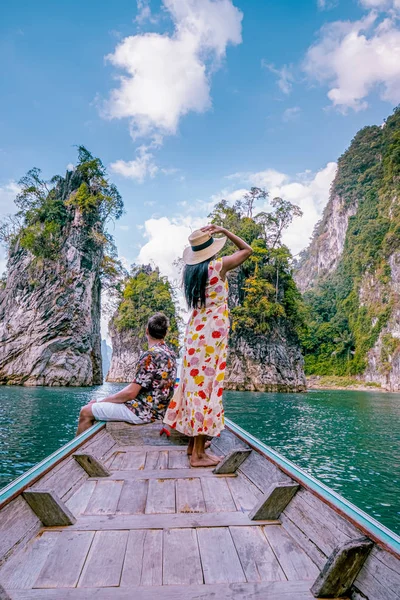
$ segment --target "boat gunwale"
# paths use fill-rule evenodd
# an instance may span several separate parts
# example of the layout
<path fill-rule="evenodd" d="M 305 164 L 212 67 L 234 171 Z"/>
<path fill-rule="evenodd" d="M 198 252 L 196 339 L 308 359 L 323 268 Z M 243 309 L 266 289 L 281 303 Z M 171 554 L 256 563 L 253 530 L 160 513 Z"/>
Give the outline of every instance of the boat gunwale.
<path fill-rule="evenodd" d="M 379 522 L 325 484 L 308 473 L 291 461 L 230 420 L 226 418 L 225 423 L 228 430 L 272 463 L 278 468 L 296 481 L 340 515 L 359 529 L 382 548 L 400 560 L 400 536 Z"/>
<path fill-rule="evenodd" d="M 50 455 L 46 457 L 17 478 L 12 481 L 0 490 L 0 510 L 22 493 L 26 489 L 32 485 L 51 470 L 63 460 L 68 457 L 81 446 L 101 431 L 106 426 L 105 422 L 99 421 L 81 434 L 68 442 L 63 446 Z"/>

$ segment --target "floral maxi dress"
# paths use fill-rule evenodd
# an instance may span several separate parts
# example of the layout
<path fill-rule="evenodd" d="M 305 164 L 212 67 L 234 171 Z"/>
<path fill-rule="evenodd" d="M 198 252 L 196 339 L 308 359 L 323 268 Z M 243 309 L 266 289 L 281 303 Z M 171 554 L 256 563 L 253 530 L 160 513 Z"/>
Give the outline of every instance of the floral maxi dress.
<path fill-rule="evenodd" d="M 222 259 L 210 260 L 206 293 L 206 306 L 199 309 L 194 309 L 188 324 L 184 342 L 184 355 L 179 384 L 167 410 L 164 422 L 184 434 L 190 436 L 204 435 L 217 436 L 224 427 L 224 411 L 222 401 L 229 329 L 228 294 L 228 282 L 221 279 Z"/>

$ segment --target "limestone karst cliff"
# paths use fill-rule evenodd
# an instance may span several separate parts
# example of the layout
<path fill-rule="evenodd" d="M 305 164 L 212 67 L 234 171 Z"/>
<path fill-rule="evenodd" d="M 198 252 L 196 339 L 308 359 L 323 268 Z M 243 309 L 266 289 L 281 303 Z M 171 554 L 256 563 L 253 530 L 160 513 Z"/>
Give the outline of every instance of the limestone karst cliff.
<path fill-rule="evenodd" d="M 2 239 L 8 243 L 8 258 L 6 282 L 0 293 L 0 384 L 61 386 L 84 386 L 102 383 L 100 320 L 100 297 L 102 280 L 113 257 L 104 258 L 111 241 L 105 231 L 105 224 L 109 216 L 119 217 L 122 211 L 122 201 L 115 187 L 108 183 L 102 163 L 81 147 L 77 166 L 64 177 L 56 177 L 50 182 L 41 181 L 39 169 L 32 170 L 21 181 L 21 191 L 16 201 L 19 211 L 16 217 L 2 225 Z"/>
<path fill-rule="evenodd" d="M 309 247 L 301 257 L 295 275 L 299 287 L 305 292 L 304 297 L 308 310 L 308 330 L 302 339 L 307 373 L 321 375 L 352 375 L 368 382 L 374 382 L 391 391 L 400 391 L 400 124 L 400 109 L 396 109 L 383 126 L 366 127 L 356 135 L 349 148 L 338 161 L 338 170 L 332 186 L 330 199 Z"/>
<path fill-rule="evenodd" d="M 167 344 L 177 351 L 179 347 L 178 336 L 178 318 L 173 296 L 173 291 L 167 279 L 163 277 L 149 265 L 134 267 L 123 283 L 119 305 L 109 324 L 109 328 L 112 344 L 112 352 L 111 365 L 106 380 L 112 382 L 131 382 L 134 376 L 136 362 L 140 355 L 147 347 L 147 341 L 145 331 L 148 319 L 155 313 L 161 311 L 168 316 L 170 323 L 170 329 L 166 339 Z"/>

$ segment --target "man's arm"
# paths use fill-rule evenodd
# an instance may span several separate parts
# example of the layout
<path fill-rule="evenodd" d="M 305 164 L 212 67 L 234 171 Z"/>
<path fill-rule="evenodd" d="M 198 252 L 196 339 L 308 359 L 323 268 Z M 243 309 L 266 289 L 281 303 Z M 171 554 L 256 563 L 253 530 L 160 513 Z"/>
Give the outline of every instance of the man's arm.
<path fill-rule="evenodd" d="M 117 393 L 109 396 L 104 399 L 99 401 L 100 402 L 123 403 L 135 399 L 141 390 L 142 386 L 136 383 L 131 383 Z"/>

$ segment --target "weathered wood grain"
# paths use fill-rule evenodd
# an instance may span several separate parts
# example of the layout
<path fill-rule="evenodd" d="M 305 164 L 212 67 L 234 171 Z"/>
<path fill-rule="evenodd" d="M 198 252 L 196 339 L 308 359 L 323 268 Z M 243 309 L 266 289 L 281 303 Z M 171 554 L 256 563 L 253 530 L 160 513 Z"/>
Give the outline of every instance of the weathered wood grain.
<path fill-rule="evenodd" d="M 160 450 L 152 450 L 146 452 L 145 468 L 143 469 L 146 471 L 156 469 L 157 467 L 159 455 Z"/>
<path fill-rule="evenodd" d="M 150 480 L 148 489 L 147 500 L 145 510 L 145 514 L 154 514 L 163 513 L 161 514 L 175 513 L 176 508 L 175 493 L 175 481 L 171 479 L 157 479 L 153 480 Z"/>
<path fill-rule="evenodd" d="M 231 432 L 226 429 L 221 432 L 220 436 L 212 439 L 211 450 L 217 454 L 228 454 L 231 450 L 236 449 L 242 449 L 249 448 L 249 445 L 242 441 L 235 435 Z"/>
<path fill-rule="evenodd" d="M 104 431 L 102 437 L 99 434 L 85 444 L 81 447 L 81 451 L 85 453 L 87 452 L 91 454 L 100 460 L 107 456 L 116 445 L 116 442 L 112 436 L 105 430 Z"/>
<path fill-rule="evenodd" d="M 368 598 L 372 598 L 375 600 L 399 600 L 400 596 L 400 572 L 398 560 L 387 552 L 375 546 L 368 557 L 354 583 L 355 587 L 362 592 L 362 594 Z"/>
<path fill-rule="evenodd" d="M 248 511 L 252 509 L 262 496 L 262 492 L 242 474 L 239 474 L 239 476 L 235 478 L 227 478 L 226 480 L 236 506 L 237 510 Z"/>
<path fill-rule="evenodd" d="M 304 551 L 288 534 L 283 526 L 277 525 L 264 527 L 263 530 L 265 536 L 272 548 L 288 580 L 294 581 L 305 580 L 315 580 L 319 572 L 318 568 Z"/>
<path fill-rule="evenodd" d="M 247 513 L 236 512 L 194 513 L 178 513 L 124 515 L 82 515 L 75 524 L 68 529 L 86 531 L 92 530 L 131 529 L 152 529 L 156 528 L 160 529 L 198 527 L 218 527 L 240 525 L 255 526 L 275 524 L 279 524 L 279 521 L 249 521 Z"/>
<path fill-rule="evenodd" d="M 88 552 L 94 536 L 94 532 L 89 532 L 73 531 L 68 530 L 62 532 L 58 538 L 54 547 L 48 557 L 33 587 L 38 588 L 58 588 L 75 587 L 77 583 Z"/>
<path fill-rule="evenodd" d="M 89 477 L 106 477 L 111 474 L 101 461 L 94 456 L 88 453 L 79 453 L 73 455 L 73 457 L 81 467 L 85 470 Z"/>
<path fill-rule="evenodd" d="M 189 458 L 186 452 L 180 451 L 174 451 L 170 450 L 168 454 L 168 469 L 181 469 L 190 467 Z"/>
<path fill-rule="evenodd" d="M 278 482 L 272 484 L 259 500 L 251 511 L 250 510 L 249 518 L 253 520 L 266 519 L 278 519 L 281 513 L 286 507 L 299 489 L 299 484 L 292 482 Z"/>
<path fill-rule="evenodd" d="M 176 511 L 179 513 L 202 513 L 206 512 L 206 506 L 203 494 L 201 482 L 199 478 L 194 478 L 192 479 L 178 479 L 176 482 Z"/>
<path fill-rule="evenodd" d="M 121 587 L 131 587 L 136 585 L 147 586 L 155 586 L 162 585 L 162 580 L 163 534 L 162 530 L 152 530 L 148 531 L 137 530 L 129 532 L 129 536 L 121 581 Z"/>
<path fill-rule="evenodd" d="M 208 528 L 198 529 L 197 533 L 204 578 L 205 583 L 224 583 L 245 582 L 246 579 L 231 536 L 229 529 L 221 527 L 222 528 Z"/>
<path fill-rule="evenodd" d="M 12 600 L 10 596 L 6 590 L 3 587 L 0 582 L 0 600 Z"/>
<path fill-rule="evenodd" d="M 60 463 L 59 468 L 51 471 L 32 485 L 29 489 L 34 490 L 40 490 L 45 489 L 53 492 L 65 502 L 88 477 L 87 473 L 80 467 L 74 459 L 70 456 Z"/>
<path fill-rule="evenodd" d="M 286 577 L 261 528 L 249 527 L 231 527 L 230 530 L 241 564 L 248 582 L 286 580 Z"/>
<path fill-rule="evenodd" d="M 261 491 L 265 492 L 271 484 L 280 481 L 290 481 L 292 480 L 277 467 L 266 458 L 254 450 L 238 470 L 248 477 Z"/>
<path fill-rule="evenodd" d="M 160 530 L 152 530 L 146 532 L 143 549 L 143 557 L 141 579 L 141 585 L 146 586 L 151 586 L 162 585 L 162 567 L 163 545 L 163 532 Z"/>
<path fill-rule="evenodd" d="M 108 480 L 103 480 L 97 481 L 95 489 L 93 491 L 85 511 L 85 514 L 101 515 L 104 514 L 114 514 L 116 511 L 119 499 L 122 491 L 123 481 L 114 481 L 106 479 Z"/>
<path fill-rule="evenodd" d="M 98 531 L 96 533 L 78 583 L 78 587 L 100 588 L 103 587 L 114 587 L 119 586 L 125 554 L 128 537 L 128 531 Z"/>
<path fill-rule="evenodd" d="M 309 582 L 263 582 L 257 583 L 195 585 L 189 587 L 180 585 L 174 586 L 136 586 L 113 588 L 111 596 L 108 588 L 92 589 L 85 588 L 55 590 L 20 590 L 13 592 L 13 600 L 111 600 L 163 600 L 259 600 L 314 600 L 309 590 Z"/>
<path fill-rule="evenodd" d="M 96 481 L 86 480 L 77 490 L 65 503 L 74 516 L 76 517 L 85 511 L 92 494 L 96 486 Z"/>
<path fill-rule="evenodd" d="M 237 469 L 241 466 L 244 461 L 248 458 L 252 451 L 251 449 L 234 449 L 229 452 L 215 468 L 213 472 L 216 474 L 231 474 L 236 473 Z"/>
<path fill-rule="evenodd" d="M 226 480 L 225 478 L 219 478 L 210 477 L 202 479 L 202 488 L 207 512 L 211 513 L 214 512 L 236 511 L 236 507 Z"/>
<path fill-rule="evenodd" d="M 159 454 L 157 464 L 155 468 L 157 469 L 164 470 L 168 469 L 168 451 L 163 451 L 159 452 Z"/>
<path fill-rule="evenodd" d="M 280 517 L 281 524 L 291 537 L 298 545 L 310 558 L 317 566 L 321 570 L 326 562 L 326 556 L 320 549 L 300 528 L 297 524 L 286 516 L 285 511 L 284 510 Z"/>
<path fill-rule="evenodd" d="M 120 470 L 122 466 L 125 456 L 125 451 L 118 451 L 114 453 L 113 458 L 110 463 L 109 468 L 110 470 L 115 471 Z"/>
<path fill-rule="evenodd" d="M 38 517 L 23 498 L 19 496 L 2 509 L 0 513 L 0 565 L 4 562 L 9 555 L 20 548 L 36 534 L 42 525 Z"/>
<path fill-rule="evenodd" d="M 148 488 L 148 480 L 137 479 L 139 480 L 125 481 L 123 485 L 117 508 L 117 514 L 144 514 L 146 504 Z"/>
<path fill-rule="evenodd" d="M 23 497 L 40 520 L 44 526 L 50 527 L 53 526 L 65 526 L 74 524 L 77 520 L 72 513 L 61 499 L 54 492 L 43 490 L 32 490 L 28 489 L 23 493 Z"/>
<path fill-rule="evenodd" d="M 348 594 L 354 581 L 372 548 L 373 542 L 366 537 L 362 537 L 348 542 L 336 548 L 327 561 L 311 588 L 312 594 L 316 597 L 323 598 L 342 597 Z"/>
<path fill-rule="evenodd" d="M 112 472 L 110 476 L 106 479 L 112 480 L 147 479 L 172 479 L 183 478 L 202 477 L 211 477 L 215 479 L 224 479 L 237 477 L 234 475 L 214 475 L 212 472 L 212 467 L 191 469 L 159 469 L 159 465 L 165 460 L 162 456 L 161 462 L 156 465 L 155 469 L 139 471 L 135 470 L 120 470 Z M 163 465 L 167 465 L 165 461 Z"/>
<path fill-rule="evenodd" d="M 45 531 L 37 537 L 32 540 L 22 549 L 8 560 L 0 571 L 0 581 L 6 588 L 11 589 L 31 588 L 37 579 L 42 568 L 57 540 L 60 532 Z"/>
<path fill-rule="evenodd" d="M 144 450 L 141 452 L 126 452 L 123 459 L 122 464 L 120 467 L 121 470 L 143 470 L 145 465 L 146 453 Z"/>
<path fill-rule="evenodd" d="M 203 583 L 203 575 L 197 539 L 197 534 L 195 529 L 172 529 L 164 531 L 163 557 L 163 585 L 182 585 L 189 586 Z"/>
<path fill-rule="evenodd" d="M 150 446 L 172 446 L 177 445 L 179 446 L 188 444 L 188 438 L 176 431 L 172 430 L 169 439 L 165 436 L 160 436 L 160 431 L 162 427 L 162 423 L 158 423 L 143 425 L 132 425 L 127 423 L 113 422 L 109 422 L 106 427 L 107 431 L 111 434 L 113 438 L 119 445 Z"/>

